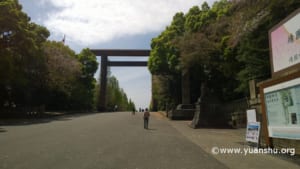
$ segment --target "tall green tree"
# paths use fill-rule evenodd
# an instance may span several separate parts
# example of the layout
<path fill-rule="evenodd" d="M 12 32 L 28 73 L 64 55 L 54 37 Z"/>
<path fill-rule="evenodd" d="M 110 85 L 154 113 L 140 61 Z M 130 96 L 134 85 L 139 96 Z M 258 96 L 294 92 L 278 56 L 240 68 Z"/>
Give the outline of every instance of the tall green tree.
<path fill-rule="evenodd" d="M 48 91 L 47 96 L 47 100 L 48 108 L 52 109 L 68 109 L 73 106 L 70 101 L 71 96 L 72 98 L 72 93 L 75 89 L 78 82 L 82 74 L 81 63 L 77 60 L 75 52 L 60 42 L 49 41 L 44 44 L 43 48 L 46 59 L 47 75 L 46 73 L 47 80 L 46 78 L 46 83 Z"/>
<path fill-rule="evenodd" d="M 159 83 L 163 83 L 163 86 L 169 86 L 166 88 L 169 92 L 164 92 L 163 91 L 164 95 L 156 95 L 154 91 L 152 98 L 162 103 L 157 103 L 161 105 L 166 105 L 167 100 L 175 105 L 180 102 L 181 96 L 181 88 L 180 90 L 181 79 L 180 75 L 181 73 L 179 53 L 179 49 L 175 46 L 174 41 L 176 37 L 181 36 L 184 32 L 184 28 L 185 18 L 183 13 L 176 13 L 173 18 L 173 20 L 170 26 L 166 27 L 166 30 L 161 33 L 157 38 L 153 38 L 151 44 L 151 50 L 150 57 L 148 63 L 148 67 L 150 71 L 153 75 L 157 75 L 163 77 L 163 79 L 160 78 L 156 79 L 162 81 Z M 167 98 L 169 99 L 162 99 Z"/>
<path fill-rule="evenodd" d="M 94 75 L 98 68 L 98 63 L 96 59 L 96 56 L 88 49 L 83 49 L 77 56 L 77 58 L 81 64 L 81 74 L 77 82 L 74 86 L 71 97 L 73 101 L 72 101 L 74 106 L 72 107 L 79 109 L 90 110 L 95 109 L 95 92 L 96 80 L 94 77 Z"/>
<path fill-rule="evenodd" d="M 41 49 L 43 42 L 45 42 L 49 35 L 49 31 L 45 28 L 34 23 L 30 22 L 30 18 L 22 11 L 22 7 L 17 0 L 4 0 L 0 2 L 0 80 L 0 102 L 2 107 L 3 102 L 13 102 L 18 105 L 31 104 L 38 104 L 39 100 L 35 99 L 41 92 L 41 88 L 43 81 L 43 73 L 45 69 L 44 58 L 43 58 Z"/>
<path fill-rule="evenodd" d="M 177 13 L 173 18 L 172 24 L 156 38 L 152 39 L 151 46 L 152 50 L 151 51 L 149 60 L 148 65 L 149 69 L 152 74 L 161 74 L 159 75 L 167 74 L 167 75 L 171 74 L 175 74 L 179 72 L 180 71 L 179 62 L 179 52 L 178 50 L 173 43 L 173 40 L 178 36 L 182 35 L 184 31 L 184 25 L 185 19 L 183 13 Z"/>
<path fill-rule="evenodd" d="M 196 18 L 192 24 L 188 24 L 189 19 L 186 19 L 187 23 L 185 32 L 183 36 L 177 37 L 175 43 L 179 49 L 180 53 L 182 71 L 189 72 L 191 83 L 190 87 L 191 91 L 191 99 L 194 103 L 200 95 L 201 90 L 201 85 L 205 84 L 210 87 L 210 92 L 217 96 L 221 100 L 227 100 L 232 99 L 239 94 L 232 92 L 237 86 L 237 80 L 233 77 L 235 77 L 239 68 L 240 68 L 238 62 L 234 57 L 228 55 L 233 53 L 227 45 L 229 30 L 228 16 L 230 15 L 230 10 L 232 6 L 232 3 L 225 0 L 213 3 L 212 9 L 205 3 L 203 3 L 201 11 L 199 8 L 193 7 L 190 10 L 185 16 L 189 18 Z M 222 85 L 218 84 L 222 83 Z"/>

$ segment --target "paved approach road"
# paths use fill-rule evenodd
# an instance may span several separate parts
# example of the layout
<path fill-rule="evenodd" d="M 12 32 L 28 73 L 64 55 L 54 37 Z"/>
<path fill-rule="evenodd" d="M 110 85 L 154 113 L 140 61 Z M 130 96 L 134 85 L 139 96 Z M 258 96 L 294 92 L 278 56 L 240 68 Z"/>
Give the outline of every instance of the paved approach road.
<path fill-rule="evenodd" d="M 211 155 L 204 151 L 198 146 L 190 141 L 164 120 L 155 116 L 151 116 L 149 130 L 143 129 L 143 124 L 142 115 L 139 113 L 133 117 L 129 112 L 120 112 L 116 113 L 105 113 L 76 116 L 67 116 L 53 120 L 46 120 L 36 123 L 30 123 L 0 126 L 0 168 L 3 169 L 221 169 L 228 168 L 218 161 Z"/>

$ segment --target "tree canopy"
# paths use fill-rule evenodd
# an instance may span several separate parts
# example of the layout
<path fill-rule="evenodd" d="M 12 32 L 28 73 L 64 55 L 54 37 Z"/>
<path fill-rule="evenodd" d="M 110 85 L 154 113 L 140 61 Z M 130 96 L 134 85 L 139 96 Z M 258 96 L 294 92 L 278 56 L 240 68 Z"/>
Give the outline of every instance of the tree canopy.
<path fill-rule="evenodd" d="M 30 108 L 43 106 L 48 110 L 74 110 L 78 111 L 85 110 L 93 110 L 97 107 L 95 98 L 98 91 L 94 75 L 98 68 L 96 57 L 89 49 L 83 49 L 78 55 L 62 42 L 52 41 L 48 40 L 50 33 L 46 28 L 31 21 L 28 15 L 22 11 L 22 7 L 17 0 L 2 0 L 0 3 L 0 112 L 16 110 L 16 112 L 29 111 Z M 124 91 L 117 87 L 118 90 L 112 90 L 108 97 L 114 98 L 116 103 L 124 110 L 133 109 L 134 105 L 132 101 L 128 100 Z M 110 81 L 114 80 L 117 85 L 117 80 L 112 77 Z M 112 88 L 112 83 L 109 87 Z"/>
<path fill-rule="evenodd" d="M 156 86 L 152 89 L 153 97 L 157 100 L 159 105 L 166 105 L 171 103 L 175 105 L 180 103 L 180 94 L 174 90 L 165 89 L 166 84 L 172 84 L 178 88 L 182 88 L 180 78 L 182 72 L 189 72 L 191 82 L 191 99 L 193 103 L 200 95 L 201 84 L 207 83 L 211 92 L 215 93 L 220 100 L 227 101 L 248 95 L 248 81 L 252 79 L 263 80 L 270 77 L 268 30 L 300 6 L 300 2 L 296 0 L 283 1 L 255 0 L 240 0 L 236 1 L 222 0 L 216 2 L 210 7 L 206 2 L 199 6 L 194 6 L 185 14 L 179 12 L 174 15 L 173 20 L 159 36 L 152 39 L 151 46 L 151 53 L 148 66 L 151 73 L 156 76 Z M 161 106 L 161 110 L 166 107 Z M 173 93 L 177 93 L 175 97 Z"/>

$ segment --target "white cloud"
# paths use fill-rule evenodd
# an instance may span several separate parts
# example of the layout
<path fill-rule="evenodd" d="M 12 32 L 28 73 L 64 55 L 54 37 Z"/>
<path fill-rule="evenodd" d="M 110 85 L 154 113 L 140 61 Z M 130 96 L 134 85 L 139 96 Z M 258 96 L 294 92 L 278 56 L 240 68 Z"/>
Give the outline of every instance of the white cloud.
<path fill-rule="evenodd" d="M 66 33 L 68 41 L 79 43 L 83 43 L 91 45 L 97 43 L 103 43 L 118 37 L 122 37 L 128 35 L 144 34 L 150 32 L 161 31 L 164 27 L 170 23 L 175 13 L 181 11 L 186 12 L 191 7 L 195 5 L 201 5 L 205 0 L 126 0 L 42 0 L 44 1 L 48 1 L 55 7 L 59 9 L 49 14 L 48 18 L 44 23 L 47 28 L 55 35 L 61 36 Z"/>

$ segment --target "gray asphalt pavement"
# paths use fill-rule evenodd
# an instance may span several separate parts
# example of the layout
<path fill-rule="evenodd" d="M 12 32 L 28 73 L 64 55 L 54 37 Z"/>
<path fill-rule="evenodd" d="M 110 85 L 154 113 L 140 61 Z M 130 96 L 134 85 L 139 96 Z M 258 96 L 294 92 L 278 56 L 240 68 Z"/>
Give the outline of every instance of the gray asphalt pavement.
<path fill-rule="evenodd" d="M 109 113 L 93 114 L 78 116 L 66 116 L 62 118 L 22 123 L 15 123 L 12 125 L 4 125 L 0 126 L 0 169 L 226 169 L 227 167 L 217 160 L 210 154 L 184 136 L 175 128 L 163 119 L 156 116 L 151 116 L 149 126 L 149 130 L 144 130 L 142 115 L 138 113 L 134 117 L 128 112 L 121 112 L 117 113 Z"/>

